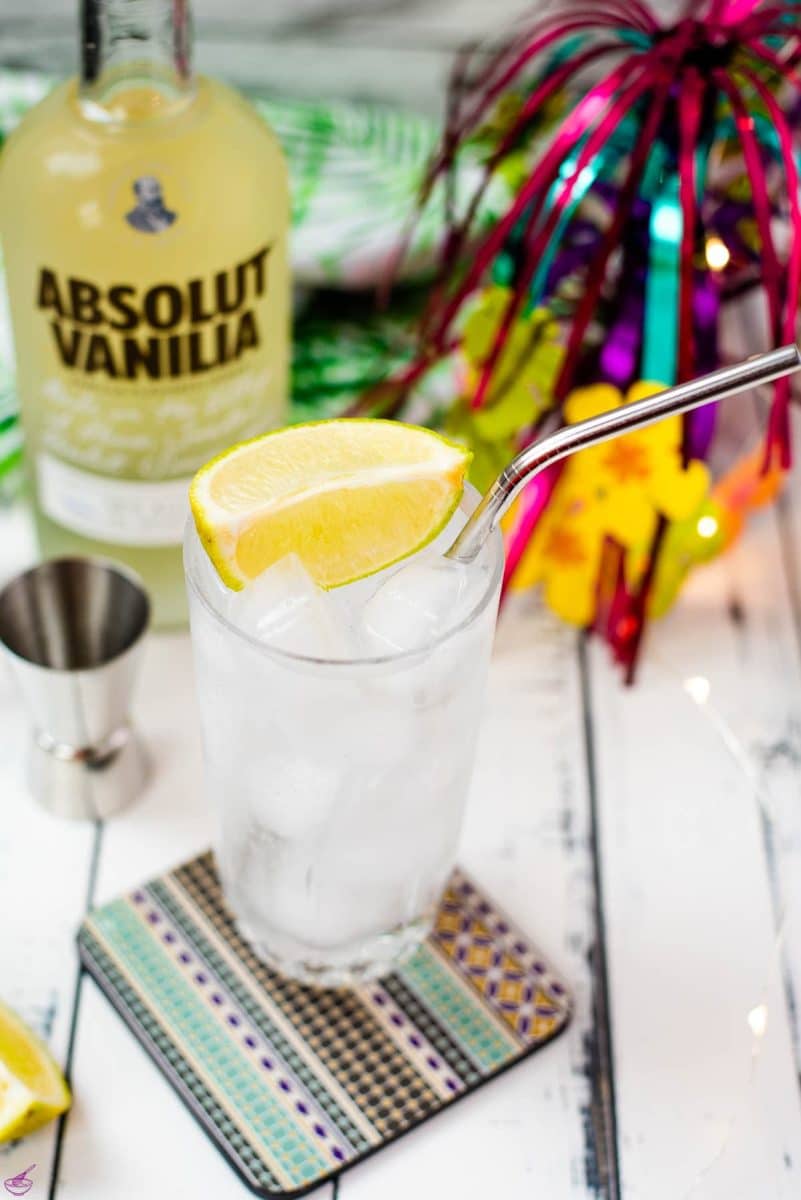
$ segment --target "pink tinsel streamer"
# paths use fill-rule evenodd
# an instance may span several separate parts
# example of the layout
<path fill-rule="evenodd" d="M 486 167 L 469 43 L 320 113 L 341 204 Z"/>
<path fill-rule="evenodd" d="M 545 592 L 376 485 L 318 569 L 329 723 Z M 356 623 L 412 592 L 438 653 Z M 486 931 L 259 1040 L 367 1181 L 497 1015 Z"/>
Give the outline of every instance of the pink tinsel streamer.
<path fill-rule="evenodd" d="M 491 381 L 534 275 L 572 201 L 577 182 L 635 105 L 640 111 L 640 135 L 625 161 L 614 213 L 583 279 L 584 289 L 571 320 L 564 363 L 556 385 L 556 400 L 562 402 L 574 384 L 587 333 L 601 297 L 611 257 L 631 216 L 652 145 L 668 112 L 675 113 L 679 207 L 682 219 L 679 265 L 677 378 L 687 378 L 696 372 L 693 303 L 703 228 L 697 174 L 699 144 L 722 96 L 728 105 L 740 140 L 761 252 L 763 284 L 773 342 L 794 340 L 801 276 L 801 220 L 793 133 L 781 103 L 764 79 L 766 67 L 801 97 L 801 29 L 798 6 L 767 0 L 687 0 L 682 18 L 665 28 L 641 0 L 606 0 L 596 5 L 578 4 L 533 20 L 514 41 L 490 54 L 468 79 L 476 55 L 462 58 L 440 153 L 433 158 L 422 192 L 425 201 L 440 177 L 451 176 L 460 147 L 488 120 L 501 96 L 522 84 L 522 107 L 492 150 L 465 216 L 453 219 L 421 328 L 420 357 L 393 383 L 398 395 L 459 340 L 457 323 L 465 301 L 481 286 L 495 260 L 514 236 L 520 241 L 510 298 L 470 402 L 478 408 L 492 399 Z M 610 54 L 620 59 L 575 101 L 506 211 L 489 232 L 476 237 L 475 225 L 480 204 L 496 169 L 582 69 L 602 64 Z M 770 165 L 748 104 L 757 95 L 774 128 L 789 199 L 790 249 L 782 263 L 771 226 L 774 214 L 768 174 Z M 606 635 L 614 644 L 613 626 L 633 625 L 615 652 L 631 668 L 637 649 L 662 530 L 653 545 L 644 581 L 635 595 L 620 593 L 609 602 Z M 557 478 L 521 501 L 508 536 L 507 581 L 514 574 Z M 781 380 L 775 387 L 766 443 L 766 463 L 790 464 L 789 385 Z M 580 45 L 527 88 L 526 71 L 576 37 Z"/>

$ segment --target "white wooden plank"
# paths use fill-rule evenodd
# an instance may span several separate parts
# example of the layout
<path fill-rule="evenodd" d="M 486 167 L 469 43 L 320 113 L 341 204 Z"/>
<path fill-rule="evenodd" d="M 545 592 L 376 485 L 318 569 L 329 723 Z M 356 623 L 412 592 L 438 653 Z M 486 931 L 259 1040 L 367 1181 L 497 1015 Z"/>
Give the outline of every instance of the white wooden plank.
<path fill-rule="evenodd" d="M 335 4 L 328 0 L 275 0 L 267 6 L 263 0 L 230 0 L 223 6 L 219 0 L 193 0 L 192 9 L 197 24 L 230 25 L 245 30 L 254 26 L 282 28 L 288 24 L 303 21 L 316 23 L 322 35 L 334 28 L 360 23 L 426 32 L 444 27 L 458 35 L 469 37 L 483 31 L 491 31 L 519 13 L 537 9 L 531 0 L 495 0 L 491 5 L 479 0 L 439 0 L 435 6 L 426 0 L 407 0 L 402 4 L 388 3 L 383 0 L 344 0 Z M 3 16 L 11 20 L 31 17 L 63 21 L 70 19 L 61 0 L 4 0 Z M 652 0 L 653 10 L 668 15 L 679 7 L 681 0 Z"/>
<path fill-rule="evenodd" d="M 797 456 L 780 504 L 753 516 L 747 535 L 717 565 L 696 575 L 687 601 L 702 605 L 717 637 L 713 648 L 709 644 L 707 623 L 701 619 L 682 624 L 671 644 L 671 661 L 678 676 L 691 677 L 701 660 L 713 695 L 714 717 L 721 733 L 754 781 L 760 808 L 764 849 L 775 919 L 782 932 L 781 957 L 797 1069 L 801 1069 L 801 815 L 798 799 L 801 777 L 801 578 L 801 470 Z M 728 463 L 756 444 L 767 426 L 765 397 L 760 405 L 736 402 L 728 406 L 720 437 Z M 795 413 L 795 446 L 801 445 L 801 414 Z"/>
<path fill-rule="evenodd" d="M 77 973 L 77 957 L 74 946 L 75 931 L 84 911 L 94 835 L 91 825 L 58 822 L 36 807 L 27 791 L 21 757 L 29 733 L 16 697 L 4 673 L 0 689 L 0 911 L 3 915 L 0 931 L 0 996 L 46 1039 L 61 1065 L 66 1062 Z M 0 1147 L 0 1182 L 36 1162 L 36 1179 L 41 1189 L 47 1189 L 57 1128 L 52 1125 L 13 1147 Z"/>
<path fill-rule="evenodd" d="M 623 1196 L 658 1200 L 688 1197 L 797 1196 L 801 1182 L 801 1117 L 784 978 L 763 839 L 762 795 L 774 796 L 787 811 L 788 783 L 759 749 L 776 744 L 796 717 L 800 679 L 770 513 L 756 520 L 734 553 L 695 575 L 676 611 L 650 631 L 639 681 L 633 690 L 622 689 L 601 646 L 592 649 L 593 715 L 597 750 L 598 794 L 613 1021 L 615 1077 Z M 765 1036 L 756 1037 L 748 1021 L 758 1024 L 766 1013 Z M 734 622 L 728 601 L 736 596 Z"/>
<path fill-rule="evenodd" d="M 714 706 L 724 721 L 726 737 L 734 738 L 746 769 L 751 772 L 760 801 L 765 858 L 776 923 L 782 934 L 780 953 L 794 1043 L 796 1071 L 801 1067 L 801 1013 L 798 1004 L 801 993 L 801 805 L 801 659 L 792 594 L 788 587 L 788 561 L 781 544 L 791 533 L 774 510 L 758 515 L 751 532 L 734 551 L 726 564 L 734 649 L 725 677 L 719 669 L 710 680 L 717 698 Z"/>
<path fill-rule="evenodd" d="M 198 71 L 225 80 L 241 88 L 302 99 L 361 99 L 400 106 L 433 114 L 441 112 L 444 89 L 453 53 L 446 49 L 394 46 L 389 36 L 377 45 L 321 44 L 318 40 L 297 37 L 273 42 L 269 34 L 258 30 L 246 39 L 222 31 L 197 38 L 195 60 Z M 15 27 L 0 20 L 0 66 L 44 72 L 57 76 L 73 75 L 76 67 L 75 35 L 73 29 Z"/>
<path fill-rule="evenodd" d="M 460 859 L 563 971 L 575 990 L 577 1009 L 571 1028 L 555 1043 L 343 1177 L 339 1188 L 343 1200 L 406 1200 L 410 1195 L 455 1196 L 468 1200 L 504 1195 L 512 1200 L 537 1194 L 563 1200 L 599 1195 L 590 1114 L 592 1098 L 588 1076 L 588 1048 L 592 1041 L 591 984 L 587 960 L 592 924 L 592 899 L 580 700 L 574 651 L 576 638 L 527 601 L 514 602 L 503 617 L 497 638 L 475 777 Z"/>
<path fill-rule="evenodd" d="M 408 0 L 403 5 L 387 4 L 382 0 L 344 0 L 335 4 L 327 0 L 278 0 L 267 5 L 261 0 L 237 0 L 221 5 L 219 0 L 193 0 L 192 11 L 197 30 L 234 30 L 246 35 L 250 30 L 259 29 L 283 33 L 294 30 L 313 32 L 322 42 L 335 36 L 362 36 L 382 31 L 433 42 L 437 35 L 447 34 L 452 40 L 471 38 L 500 27 L 523 11 L 531 11 L 531 0 L 496 0 L 492 6 L 477 0 L 439 0 L 436 6 L 422 0 Z M 10 24 L 23 22 L 56 24 L 78 29 L 75 13 L 56 0 L 4 0 L 2 17 Z"/>
<path fill-rule="evenodd" d="M 29 735 L 27 721 L 11 679 L 3 663 L 0 667 L 0 914 L 0 996 L 46 1039 L 61 1064 L 66 1060 L 77 974 L 74 934 L 84 911 L 95 833 L 91 825 L 58 821 L 37 807 L 27 791 L 24 759 Z M 36 1195 L 47 1194 L 58 1126 L 51 1125 L 20 1143 L 0 1146 L 0 1182 L 36 1163 L 30 1177 L 37 1185 Z M 33 561 L 34 551 L 30 521 L 22 506 L 0 510 L 0 584 Z"/>
<path fill-rule="evenodd" d="M 773 649 L 771 666 L 766 675 L 759 711 L 770 713 L 768 728 L 763 723 L 754 751 L 763 786 L 769 819 L 766 823 L 766 846 L 774 889 L 774 903 L 783 933 L 782 954 L 795 1047 L 797 1071 L 801 1072 L 801 814 L 798 801 L 801 770 L 801 696 L 798 685 L 798 663 L 801 658 L 801 432 L 801 413 L 793 412 L 795 460 L 780 501 L 771 516 L 770 528 L 777 531 L 777 543 L 768 545 L 764 567 L 754 577 L 762 591 L 776 592 L 780 612 L 773 614 L 769 605 L 758 626 L 763 638 Z M 754 630 L 749 630 L 749 644 L 754 644 Z"/>
<path fill-rule="evenodd" d="M 158 1188 L 158 1194 L 188 1200 L 214 1195 L 215 1200 L 236 1200 L 249 1194 L 91 981 L 86 981 L 77 1023 L 74 1085 L 80 1102 L 65 1129 L 57 1200 L 141 1200 Z M 137 721 L 153 761 L 152 780 L 141 800 L 105 825 L 96 891 L 99 904 L 208 847 L 212 836 L 212 818 L 202 792 L 200 750 L 188 635 L 160 635 L 150 639 L 135 708 Z M 329 1200 L 330 1185 L 314 1193 L 316 1200 Z"/>
<path fill-rule="evenodd" d="M 434 113 L 441 111 L 444 86 L 456 47 L 503 27 L 527 6 L 523 0 L 503 0 L 490 6 L 477 0 L 451 0 L 437 4 L 384 5 L 378 0 L 361 0 L 335 5 L 319 0 L 287 0 L 266 6 L 259 0 L 241 0 L 222 9 L 217 0 L 202 0 L 194 5 L 197 69 L 244 86 L 296 97 L 370 99 Z M 60 74 L 74 73 L 77 62 L 76 24 L 55 0 L 9 0 L 0 16 L 0 62 Z"/>
<path fill-rule="evenodd" d="M 268 36 L 259 35 L 247 41 L 222 36 L 205 38 L 198 41 L 196 62 L 199 71 L 225 79 L 240 87 L 303 99 L 358 99 L 390 104 L 434 114 L 441 112 L 445 86 L 452 60 L 451 51 L 425 47 L 406 47 L 394 45 L 390 36 L 379 45 L 335 44 L 326 45 L 310 38 L 283 40 L 272 45 Z"/>
<path fill-rule="evenodd" d="M 782 559 L 789 596 L 797 642 L 801 648 L 801 412 L 796 405 L 791 411 L 794 452 L 793 466 L 786 479 L 785 487 L 777 505 L 777 516 Z"/>
<path fill-rule="evenodd" d="M 106 824 L 97 888 L 98 904 L 207 847 L 212 838 L 212 816 L 203 794 L 201 754 L 189 636 L 182 634 L 153 634 L 147 643 L 141 676 L 134 703 L 134 718 L 152 763 L 148 785 L 141 799 Z"/>

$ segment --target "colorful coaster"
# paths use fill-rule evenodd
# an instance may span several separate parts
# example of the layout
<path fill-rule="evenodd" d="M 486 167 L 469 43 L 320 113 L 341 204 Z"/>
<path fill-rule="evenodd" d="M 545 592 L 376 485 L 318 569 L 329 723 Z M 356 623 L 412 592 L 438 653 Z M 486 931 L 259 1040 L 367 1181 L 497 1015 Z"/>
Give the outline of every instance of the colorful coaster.
<path fill-rule="evenodd" d="M 466 875 L 457 870 L 449 883 L 432 934 L 411 959 L 392 975 L 350 991 L 319 991 L 288 981 L 264 966 L 238 934 L 223 901 L 211 853 L 206 853 L 91 914 L 80 930 L 79 947 L 83 963 L 222 1152 L 253 1191 L 265 1196 L 299 1195 L 349 1167 L 542 1046 L 566 1026 L 572 1005 L 565 988 L 530 941 L 516 930 Z"/>

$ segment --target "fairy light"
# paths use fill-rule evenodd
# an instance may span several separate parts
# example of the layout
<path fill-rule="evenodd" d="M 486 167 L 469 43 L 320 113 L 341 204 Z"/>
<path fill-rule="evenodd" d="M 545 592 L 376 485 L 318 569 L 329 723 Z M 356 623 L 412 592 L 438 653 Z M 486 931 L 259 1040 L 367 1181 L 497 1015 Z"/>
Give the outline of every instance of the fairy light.
<path fill-rule="evenodd" d="M 715 235 L 711 235 L 706 239 L 705 248 L 705 256 L 707 264 L 712 271 L 718 272 L 723 271 L 728 264 L 731 257 L 729 249 L 721 239 Z"/>
<path fill-rule="evenodd" d="M 747 1015 L 747 1021 L 752 1033 L 755 1038 L 762 1038 L 765 1034 L 767 1026 L 768 1016 L 768 1009 L 766 1004 L 761 1003 L 750 1010 Z"/>
<path fill-rule="evenodd" d="M 684 680 L 684 689 L 687 693 L 699 706 L 703 706 L 708 701 L 711 690 L 710 682 L 706 677 L 700 676 L 693 676 Z"/>
<path fill-rule="evenodd" d="M 719 524 L 715 517 L 709 515 L 705 515 L 698 520 L 697 527 L 697 531 L 700 537 L 705 539 L 709 539 L 715 536 L 719 528 Z"/>
<path fill-rule="evenodd" d="M 651 231 L 654 237 L 673 244 L 681 238 L 682 226 L 681 214 L 676 204 L 672 201 L 659 201 L 654 206 L 651 219 Z"/>

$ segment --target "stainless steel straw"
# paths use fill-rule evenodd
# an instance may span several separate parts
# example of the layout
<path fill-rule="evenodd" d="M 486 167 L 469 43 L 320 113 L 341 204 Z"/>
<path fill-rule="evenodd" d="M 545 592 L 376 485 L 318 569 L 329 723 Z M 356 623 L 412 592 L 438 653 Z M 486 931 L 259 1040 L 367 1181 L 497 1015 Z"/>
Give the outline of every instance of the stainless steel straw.
<path fill-rule="evenodd" d="M 468 563 L 474 559 L 505 510 L 522 487 L 545 468 L 573 453 L 661 419 L 775 380 L 801 369 L 801 350 L 792 344 L 718 370 L 643 399 L 560 429 L 524 450 L 504 470 L 491 486 L 447 553 L 447 557 Z"/>

